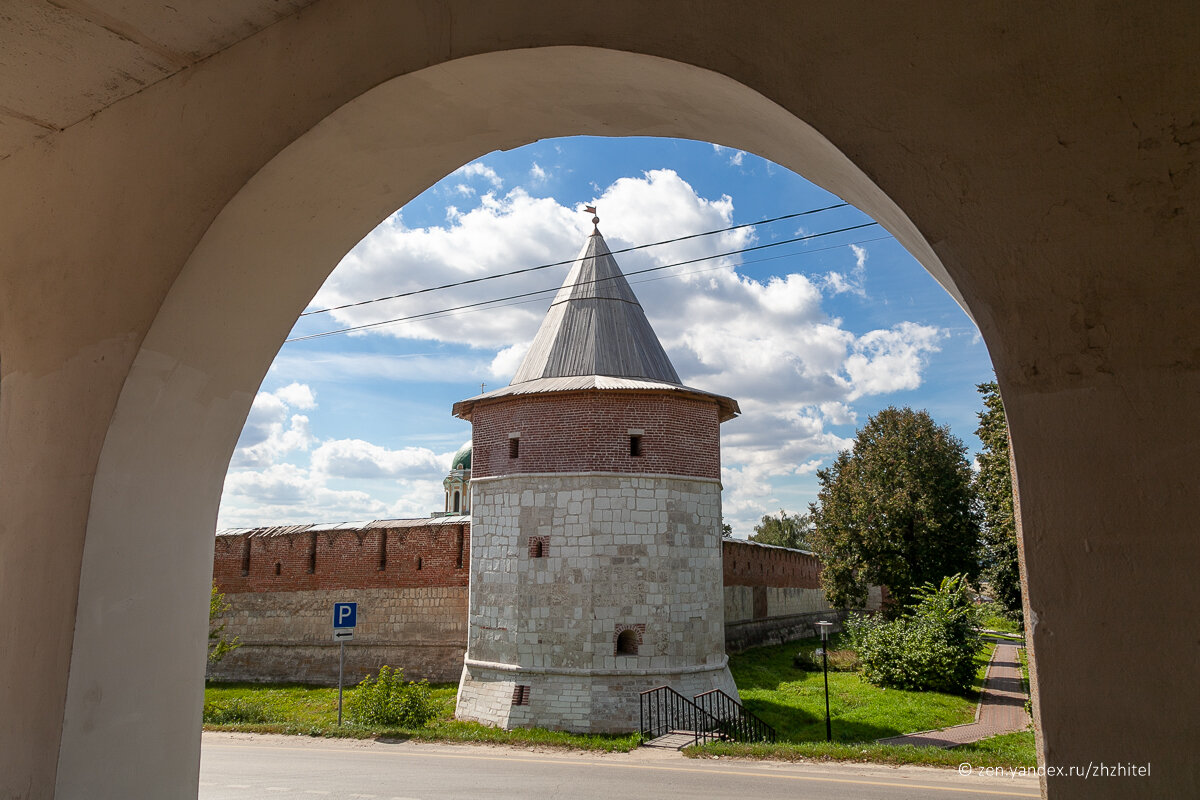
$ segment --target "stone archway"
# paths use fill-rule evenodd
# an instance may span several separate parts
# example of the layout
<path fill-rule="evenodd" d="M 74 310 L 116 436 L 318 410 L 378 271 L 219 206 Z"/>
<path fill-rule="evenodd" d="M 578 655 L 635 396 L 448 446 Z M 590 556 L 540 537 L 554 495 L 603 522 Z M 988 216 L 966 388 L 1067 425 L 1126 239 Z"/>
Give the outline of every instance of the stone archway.
<path fill-rule="evenodd" d="M 137 355 L 112 419 L 97 470 L 83 558 L 80 605 L 113 610 L 97 619 L 85 618 L 76 626 L 58 785 L 114 766 L 147 729 L 143 717 L 123 726 L 119 710 L 136 706 L 143 696 L 139 681 L 129 681 L 129 661 L 153 667 L 177 691 L 156 699 L 161 725 L 170 719 L 172 748 L 155 759 L 165 775 L 170 760 L 184 761 L 198 745 L 199 716 L 196 697 L 182 687 L 199 685 L 202 665 L 196 598 L 207 591 L 214 519 L 224 469 L 256 389 L 296 316 L 346 250 L 385 216 L 450 171 L 485 152 L 550 136 L 592 133 L 697 137 L 753 151 L 804 173 L 884 222 L 956 294 L 956 290 L 923 238 L 885 195 L 815 130 L 755 92 L 720 75 L 659 58 L 594 49 L 567 47 L 505 52 L 462 59 L 386 82 L 338 109 L 265 165 L 219 213 L 175 281 Z M 172 675 L 163 675 L 165 653 L 180 654 Z M 611 111 L 628 105 L 639 109 L 632 122 Z M 119 585 L 124 605 L 117 614 L 111 593 Z M 415 118 L 406 109 L 438 109 Z"/>
<path fill-rule="evenodd" d="M 294 318 L 336 260 L 377 221 L 449 171 L 483 152 L 570 133 L 688 136 L 750 150 L 805 175 L 874 215 L 969 309 L 988 343 L 1011 419 L 1045 755 L 1058 765 L 1154 761 L 1157 794 L 1188 794 L 1194 650 L 1183 615 L 1197 553 L 1192 521 L 1197 405 L 1195 209 L 1196 19 L 1149 10 L 1112 25 L 1050 10 L 1033 20 L 1019 10 L 994 26 L 904 8 L 876 9 L 844 37 L 844 11 L 813 7 L 806 18 L 767 6 L 752 15 L 696 14 L 693 4 L 630 4 L 624 14 L 535 2 L 482 10 L 440 2 L 423 14 L 386 2 L 318 3 L 0 162 L 0 188 L 11 212 L 0 224 L 5 292 L 0 297 L 0 420 L 5 518 L 0 594 L 11 609 L 38 599 L 30 613 L 4 620 L 5 640 L 28 642 L 28 654 L 0 653 L 0 700 L 12 719 L 0 734 L 0 788 L 15 795 L 190 795 L 196 773 L 205 591 L 221 477 L 261 375 Z M 1156 647 L 1169 649 L 1152 679 L 1111 692 Z M 1092 783 L 1086 796 L 1153 794 L 1142 785 Z M 1117 627 L 1129 630 L 1124 643 L 1094 662 L 1095 645 Z M 1084 783 L 1050 781 L 1054 796 L 1085 796 Z"/>

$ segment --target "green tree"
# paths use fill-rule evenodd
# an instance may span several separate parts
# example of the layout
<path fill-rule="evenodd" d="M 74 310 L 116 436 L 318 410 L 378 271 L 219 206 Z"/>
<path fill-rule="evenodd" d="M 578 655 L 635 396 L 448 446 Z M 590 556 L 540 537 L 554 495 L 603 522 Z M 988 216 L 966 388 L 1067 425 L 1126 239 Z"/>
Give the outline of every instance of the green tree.
<path fill-rule="evenodd" d="M 810 549 L 808 537 L 812 527 L 810 517 L 805 514 L 789 514 L 782 508 L 777 515 L 764 515 L 759 523 L 754 526 L 755 533 L 749 537 L 749 541 L 797 549 Z"/>
<path fill-rule="evenodd" d="M 982 576 L 990 585 L 992 595 L 1012 617 L 1019 619 L 1022 612 L 1022 602 L 1014 507 L 1009 436 L 1003 403 L 996 382 L 988 382 L 977 386 L 984 402 L 984 410 L 977 414 L 980 423 L 976 433 L 983 445 L 983 451 L 978 455 L 979 469 L 975 482 L 982 510 L 981 553 Z"/>
<path fill-rule="evenodd" d="M 809 506 L 814 526 L 809 539 L 822 561 L 822 581 L 829 603 L 842 607 L 863 606 L 867 599 L 868 585 L 886 585 L 898 611 L 911 605 L 915 588 L 927 583 L 939 585 L 943 577 L 961 573 L 973 578 L 978 572 L 979 518 L 965 446 L 944 426 L 937 426 L 927 412 L 889 407 L 875 415 L 858 431 L 852 449 L 841 452 L 831 466 L 817 472 L 820 485 L 817 502 Z"/>
<path fill-rule="evenodd" d="M 733 538 L 733 533 L 731 525 L 727 523 L 722 523 L 721 528 L 722 538 Z"/>
<path fill-rule="evenodd" d="M 219 616 L 231 607 L 224 600 L 224 595 L 218 589 L 214 581 L 211 589 L 209 614 L 210 626 L 208 637 L 208 661 L 214 663 L 219 661 L 230 652 L 240 646 L 240 637 L 235 637 L 231 640 L 224 636 L 225 623 L 216 624 Z"/>

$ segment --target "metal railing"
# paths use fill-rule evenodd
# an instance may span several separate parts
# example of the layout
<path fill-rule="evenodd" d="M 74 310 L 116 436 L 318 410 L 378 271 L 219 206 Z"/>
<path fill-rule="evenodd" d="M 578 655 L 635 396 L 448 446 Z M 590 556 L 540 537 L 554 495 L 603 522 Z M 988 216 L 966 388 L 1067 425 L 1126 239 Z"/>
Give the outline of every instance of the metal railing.
<path fill-rule="evenodd" d="M 661 686 L 640 693 L 640 732 L 644 743 L 669 734 L 679 734 L 691 737 L 694 744 L 720 739 L 720 721 L 699 707 L 696 703 L 667 686 Z"/>
<path fill-rule="evenodd" d="M 774 728 L 745 708 L 742 704 L 719 689 L 714 689 L 695 696 L 694 702 L 716 726 L 713 732 L 717 734 L 716 738 L 742 742 L 765 742 L 774 743 L 776 739 L 776 732 Z"/>

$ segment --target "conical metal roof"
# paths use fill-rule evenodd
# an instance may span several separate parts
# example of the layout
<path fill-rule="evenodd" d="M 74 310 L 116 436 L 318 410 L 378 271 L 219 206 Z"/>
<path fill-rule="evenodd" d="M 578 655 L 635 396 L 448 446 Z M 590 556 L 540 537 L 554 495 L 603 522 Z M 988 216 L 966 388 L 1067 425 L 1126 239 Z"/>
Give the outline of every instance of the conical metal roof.
<path fill-rule="evenodd" d="M 719 420 L 723 422 L 741 413 L 736 400 L 683 385 L 602 236 L 596 229 L 588 239 L 555 298 L 524 359 L 509 386 L 457 402 L 453 407 L 453 415 L 470 420 L 475 404 L 508 397 L 584 391 L 655 392 L 715 402 L 719 408 Z"/>
<path fill-rule="evenodd" d="M 648 321 L 643 310 L 600 233 L 597 229 L 588 238 L 551 306 L 522 363 L 511 381 L 512 386 L 545 378 L 562 378 L 593 375 L 637 379 L 680 385 L 680 379 Z"/>

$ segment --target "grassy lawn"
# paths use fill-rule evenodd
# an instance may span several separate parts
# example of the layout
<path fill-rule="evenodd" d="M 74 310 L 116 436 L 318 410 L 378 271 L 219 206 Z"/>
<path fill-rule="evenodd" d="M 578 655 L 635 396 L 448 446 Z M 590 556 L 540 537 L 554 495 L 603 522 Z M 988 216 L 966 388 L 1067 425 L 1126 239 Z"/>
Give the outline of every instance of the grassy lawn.
<path fill-rule="evenodd" d="M 949 750 L 933 747 L 882 745 L 873 743 L 809 742 L 772 745 L 760 744 L 716 743 L 703 746 L 685 748 L 684 755 L 693 758 L 732 757 L 794 762 L 803 761 L 849 761 L 853 762 L 951 767 L 967 762 L 976 767 L 1037 767 L 1033 734 L 1030 730 L 996 736 Z"/>
<path fill-rule="evenodd" d="M 810 654 L 819 645 L 816 639 L 758 648 L 730 657 L 730 667 L 745 705 L 779 731 L 778 745 L 718 743 L 684 750 L 689 757 L 730 756 L 784 760 L 836 760 L 954 767 L 966 760 L 977 766 L 1036 766 L 1032 731 L 1003 735 L 951 750 L 874 744 L 874 739 L 972 722 L 993 644 L 983 649 L 977 657 L 975 691 L 968 696 L 876 688 L 854 674 L 848 652 L 832 659 L 829 681 L 834 743 L 825 743 L 823 678 L 821 671 L 805 671 L 793 665 L 793 657 L 802 650 Z M 584 735 L 533 729 L 504 730 L 452 719 L 456 684 L 438 684 L 430 687 L 440 713 L 426 728 L 414 729 L 337 725 L 337 689 L 304 685 L 207 684 L 205 696 L 210 716 L 218 707 L 229 710 L 222 724 L 205 723 L 204 730 L 216 730 L 398 740 L 481 742 L 628 753 L 639 744 L 638 736 Z M 831 641 L 831 652 L 839 647 L 836 635 Z M 356 689 L 346 689 L 347 701 Z"/>
<path fill-rule="evenodd" d="M 819 645 L 815 639 L 774 646 L 758 648 L 731 657 L 729 663 L 745 705 L 775 727 L 779 735 L 778 744 L 716 743 L 685 749 L 684 754 L 692 758 L 735 757 L 791 761 L 827 760 L 956 767 L 965 760 L 976 766 L 1009 767 L 1036 767 L 1034 735 L 1031 730 L 996 736 L 950 750 L 930 747 L 879 745 L 874 739 L 972 722 L 994 645 L 987 645 L 976 657 L 976 677 L 972 696 L 882 689 L 872 686 L 851 671 L 830 671 L 830 706 L 834 743 L 825 743 L 823 674 L 794 668 L 792 658 L 799 651 L 809 652 Z M 831 653 L 839 647 L 838 637 L 831 637 Z"/>
<path fill-rule="evenodd" d="M 234 709 L 233 715 L 262 721 L 230 721 L 219 724 L 205 723 L 204 730 L 234 731 L 350 738 L 379 738 L 383 740 L 415 740 L 501 743 L 522 746 L 544 746 L 626 753 L 639 745 L 637 734 L 620 736 L 575 734 L 537 729 L 517 729 L 509 731 L 452 719 L 457 684 L 436 684 L 431 686 L 433 698 L 441 706 L 438 716 L 425 728 L 367 727 L 348 724 L 337 726 L 337 689 L 295 684 L 208 683 L 205 690 L 206 703 Z M 348 687 L 343 694 L 345 703 L 356 689 Z"/>
<path fill-rule="evenodd" d="M 823 674 L 819 671 L 805 671 L 792 665 L 797 651 L 811 652 L 820 642 L 813 639 L 757 648 L 730 657 L 730 667 L 745 706 L 777 730 L 780 742 L 825 742 L 825 708 Z M 967 696 L 936 692 L 917 692 L 873 687 L 853 672 L 831 670 L 829 676 L 830 708 L 835 742 L 864 742 L 905 733 L 934 729 L 973 721 L 978 699 L 977 693 Z M 977 657 L 976 691 L 981 687 L 992 647 L 988 646 Z M 839 641 L 836 636 L 831 639 L 831 651 L 838 649 Z"/>

